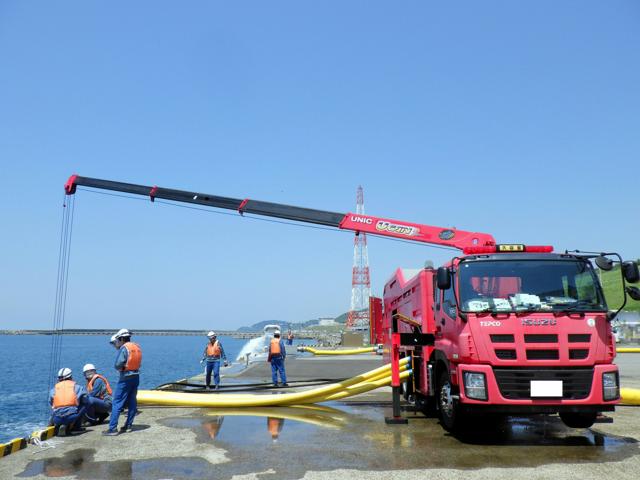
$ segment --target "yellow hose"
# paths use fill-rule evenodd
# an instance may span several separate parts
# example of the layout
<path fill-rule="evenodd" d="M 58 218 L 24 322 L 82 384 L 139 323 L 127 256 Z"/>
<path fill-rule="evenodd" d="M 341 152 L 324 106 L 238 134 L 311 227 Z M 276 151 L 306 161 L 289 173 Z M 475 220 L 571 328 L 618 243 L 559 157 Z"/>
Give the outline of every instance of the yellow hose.
<path fill-rule="evenodd" d="M 306 400 L 305 403 L 309 402 L 315 403 L 319 402 L 339 399 L 354 395 L 360 392 L 360 387 L 382 381 L 382 383 L 374 388 L 378 388 L 381 386 L 390 384 L 391 376 L 390 372 L 386 372 L 377 375 L 365 381 L 349 386 L 342 390 L 332 394 L 324 394 L 313 397 Z M 408 361 L 400 365 L 400 374 L 401 374 L 409 369 Z M 367 390 L 373 389 L 372 387 Z M 401 377 L 401 379 L 405 377 Z"/>
<path fill-rule="evenodd" d="M 640 353 L 640 348 L 636 347 L 620 347 L 616 349 L 617 354 L 618 353 Z"/>
<path fill-rule="evenodd" d="M 620 389 L 621 397 L 621 405 L 640 405 L 640 389 L 622 388 Z"/>
<path fill-rule="evenodd" d="M 366 347 L 353 349 L 343 350 L 320 350 L 310 347 L 301 347 L 301 350 L 309 352 L 315 355 L 349 355 L 367 353 L 374 352 L 376 349 L 376 347 Z"/>
<path fill-rule="evenodd" d="M 367 383 L 368 389 L 376 388 L 371 380 L 386 372 L 390 381 L 391 376 L 390 371 L 392 367 L 388 364 L 378 368 L 349 379 L 342 382 L 300 392 L 277 394 L 227 394 L 217 395 L 163 391 L 139 390 L 137 395 L 138 403 L 145 405 L 181 406 L 198 407 L 234 407 L 257 406 L 269 406 L 291 404 L 314 403 L 316 398 L 323 398 L 342 391 L 351 386 L 362 383 Z M 408 358 L 400 360 L 400 366 L 407 364 Z M 313 402 L 308 401 L 313 398 Z"/>

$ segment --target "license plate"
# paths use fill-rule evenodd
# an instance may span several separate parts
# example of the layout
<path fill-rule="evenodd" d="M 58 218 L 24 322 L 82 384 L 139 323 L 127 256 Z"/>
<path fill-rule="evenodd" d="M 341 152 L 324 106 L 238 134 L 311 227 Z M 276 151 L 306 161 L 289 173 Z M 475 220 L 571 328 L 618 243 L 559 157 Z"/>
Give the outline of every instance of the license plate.
<path fill-rule="evenodd" d="M 561 380 L 557 381 L 536 381 L 532 380 L 530 383 L 530 387 L 531 397 L 547 397 L 545 398 L 554 397 L 562 397 L 563 393 L 563 383 Z"/>

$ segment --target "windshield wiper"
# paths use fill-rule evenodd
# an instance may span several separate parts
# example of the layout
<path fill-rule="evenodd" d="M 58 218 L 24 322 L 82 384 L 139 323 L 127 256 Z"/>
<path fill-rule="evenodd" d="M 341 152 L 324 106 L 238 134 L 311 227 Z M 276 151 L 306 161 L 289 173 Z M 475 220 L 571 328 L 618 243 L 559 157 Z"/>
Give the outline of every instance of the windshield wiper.
<path fill-rule="evenodd" d="M 561 309 L 557 310 L 554 310 L 554 313 L 564 313 L 576 311 L 577 312 L 583 312 L 588 310 L 580 307 L 598 307 L 599 305 L 590 301 L 584 300 L 579 300 L 569 305 L 563 305 Z"/>

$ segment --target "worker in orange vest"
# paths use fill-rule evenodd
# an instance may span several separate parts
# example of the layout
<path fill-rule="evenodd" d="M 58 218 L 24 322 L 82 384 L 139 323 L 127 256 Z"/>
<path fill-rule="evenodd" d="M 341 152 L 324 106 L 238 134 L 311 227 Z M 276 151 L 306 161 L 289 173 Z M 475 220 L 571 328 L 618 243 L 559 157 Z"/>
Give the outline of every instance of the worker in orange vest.
<path fill-rule="evenodd" d="M 205 347 L 202 358 L 200 362 L 202 364 L 206 361 L 206 377 L 205 381 L 207 389 L 211 389 L 211 376 L 213 371 L 215 390 L 219 389 L 220 377 L 219 372 L 221 359 L 223 360 L 225 368 L 228 364 L 225 352 L 214 331 L 209 331 L 207 335 L 209 341 Z"/>
<path fill-rule="evenodd" d="M 139 383 L 139 372 L 142 360 L 142 351 L 139 345 L 131 341 L 131 332 L 127 329 L 121 329 L 115 334 L 118 351 L 115 363 L 115 367 L 120 375 L 113 398 L 111 418 L 109 425 L 109 429 L 103 432 L 103 435 L 111 436 L 131 431 L 134 418 L 137 412 L 137 394 Z M 120 414 L 125 407 L 128 409 L 126 421 L 119 431 L 117 429 L 118 422 Z"/>
<path fill-rule="evenodd" d="M 86 364 L 83 368 L 84 377 L 87 381 L 88 403 L 86 414 L 86 418 L 91 424 L 96 425 L 102 423 L 109 415 L 112 409 L 112 390 L 108 380 L 103 376 L 97 373 L 96 368 L 93 364 Z"/>
<path fill-rule="evenodd" d="M 278 387 L 278 373 L 279 375 L 283 386 L 288 386 L 284 364 L 286 356 L 286 351 L 284 343 L 280 337 L 280 331 L 276 330 L 274 333 L 274 337 L 270 342 L 268 356 L 268 360 L 271 364 L 273 386 Z"/>
<path fill-rule="evenodd" d="M 58 373 L 58 381 L 49 394 L 49 403 L 53 409 L 50 425 L 55 426 L 58 431 L 58 435 L 64 436 L 74 430 L 82 430 L 81 423 L 84 416 L 86 405 L 87 392 L 82 386 L 77 384 L 72 378 L 72 371 L 68 368 L 61 368 Z"/>

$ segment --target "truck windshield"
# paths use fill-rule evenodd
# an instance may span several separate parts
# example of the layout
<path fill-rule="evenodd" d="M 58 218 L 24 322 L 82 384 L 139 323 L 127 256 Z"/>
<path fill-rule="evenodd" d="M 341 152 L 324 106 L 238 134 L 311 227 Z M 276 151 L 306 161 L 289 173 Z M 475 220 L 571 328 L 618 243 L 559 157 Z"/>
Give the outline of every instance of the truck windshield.
<path fill-rule="evenodd" d="M 495 260 L 462 262 L 459 266 L 459 299 L 462 311 L 471 312 L 562 311 L 606 311 L 606 305 L 593 269 L 589 262 L 576 260 L 506 260 Z"/>

